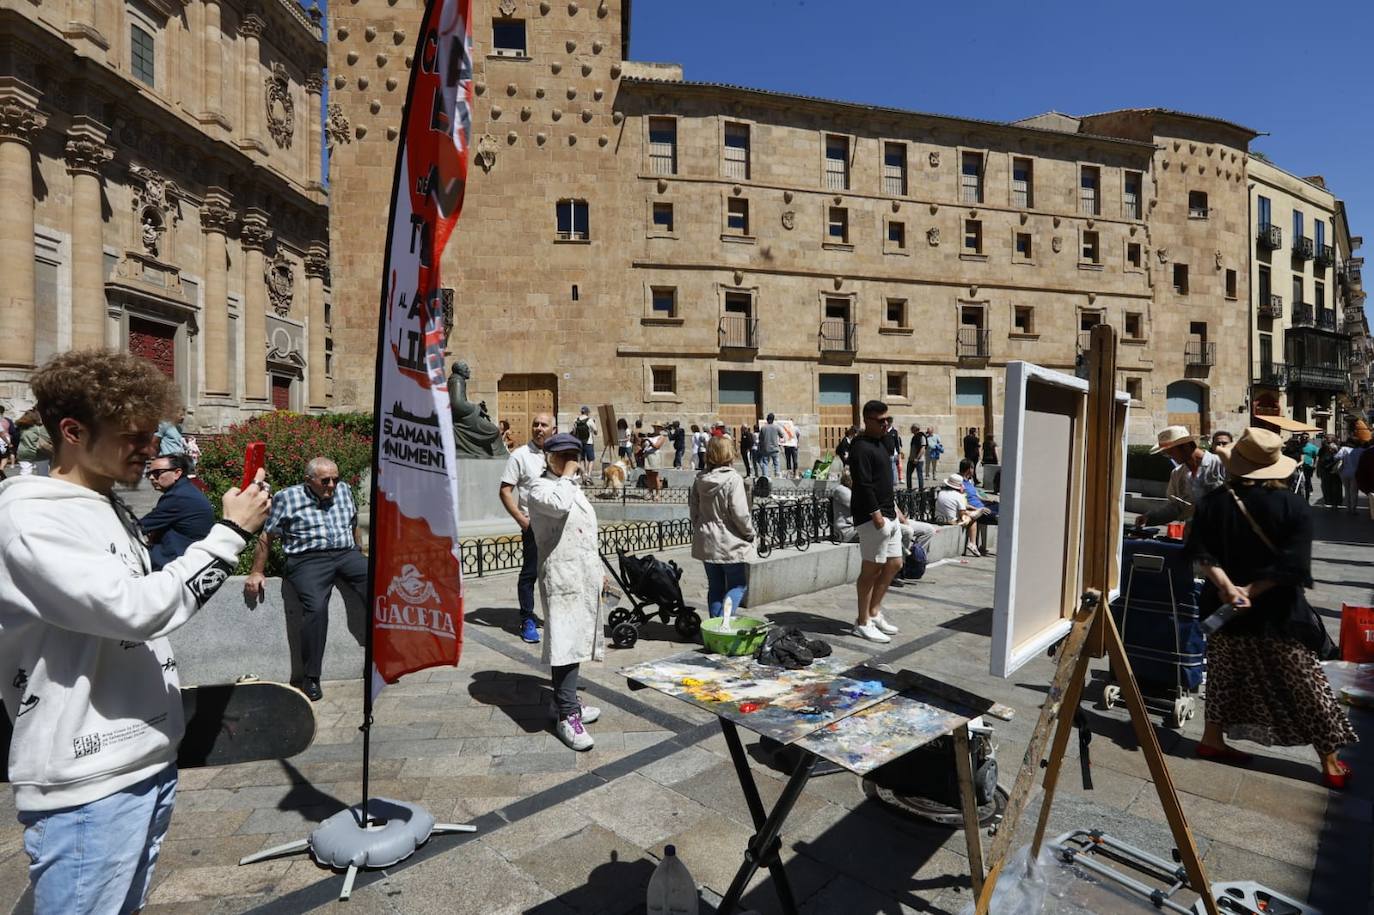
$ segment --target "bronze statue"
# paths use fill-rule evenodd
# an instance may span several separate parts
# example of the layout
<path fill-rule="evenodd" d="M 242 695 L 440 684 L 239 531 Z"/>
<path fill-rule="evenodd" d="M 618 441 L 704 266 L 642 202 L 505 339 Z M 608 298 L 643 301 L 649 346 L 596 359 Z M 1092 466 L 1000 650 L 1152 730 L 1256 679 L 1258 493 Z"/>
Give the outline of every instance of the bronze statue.
<path fill-rule="evenodd" d="M 509 453 L 502 440 L 500 430 L 479 407 L 467 399 L 467 383 L 472 373 L 466 362 L 461 361 L 454 364 L 448 383 L 449 394 L 454 430 L 456 455 L 459 459 L 470 458 L 505 458 Z"/>

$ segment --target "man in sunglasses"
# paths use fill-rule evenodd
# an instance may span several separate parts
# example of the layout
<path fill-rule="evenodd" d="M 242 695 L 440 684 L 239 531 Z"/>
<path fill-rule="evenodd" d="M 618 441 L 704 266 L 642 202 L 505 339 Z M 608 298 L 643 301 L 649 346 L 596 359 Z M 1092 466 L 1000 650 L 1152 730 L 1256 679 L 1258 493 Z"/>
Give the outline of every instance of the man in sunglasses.
<path fill-rule="evenodd" d="M 215 522 L 213 510 L 208 499 L 189 478 L 190 458 L 184 453 L 171 453 L 153 458 L 144 474 L 155 490 L 162 494 L 154 509 L 140 520 L 140 525 L 150 541 L 149 553 L 153 571 L 160 570 L 168 563 L 184 554 L 189 546 L 205 537 Z"/>
<path fill-rule="evenodd" d="M 304 692 L 314 702 L 323 697 L 320 681 L 327 635 L 330 595 L 337 579 L 350 588 L 362 599 L 367 589 L 367 560 L 358 547 L 356 505 L 347 483 L 340 480 L 338 465 L 326 457 L 315 457 L 306 467 L 305 481 L 274 494 L 270 515 L 255 548 L 251 572 L 243 589 L 250 601 L 264 598 L 265 568 L 272 540 L 280 538 L 286 557 L 284 576 L 296 592 L 302 606 L 299 640 Z"/>

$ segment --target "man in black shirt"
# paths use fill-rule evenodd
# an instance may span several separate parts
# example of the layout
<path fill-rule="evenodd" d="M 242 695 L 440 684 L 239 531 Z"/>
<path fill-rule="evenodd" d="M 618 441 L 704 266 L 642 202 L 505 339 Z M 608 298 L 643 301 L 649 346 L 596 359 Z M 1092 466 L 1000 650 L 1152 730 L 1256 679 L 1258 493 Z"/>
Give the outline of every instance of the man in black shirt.
<path fill-rule="evenodd" d="M 863 406 L 863 434 L 853 441 L 849 454 L 849 468 L 853 483 L 851 502 L 852 517 L 859 536 L 862 564 L 857 583 L 857 619 L 853 634 L 870 641 L 886 643 L 897 629 L 883 617 L 882 602 L 894 578 L 902 566 L 902 546 L 901 525 L 906 519 L 895 504 L 892 457 L 885 439 L 888 431 L 887 405 L 873 399 Z"/>
<path fill-rule="evenodd" d="M 921 490 L 925 489 L 924 482 L 924 475 L 926 442 L 925 435 L 917 424 L 913 424 L 910 428 L 911 434 L 910 445 L 907 457 L 906 472 L 906 486 L 908 490 L 912 489 L 913 480 L 917 481 L 917 488 Z"/>
<path fill-rule="evenodd" d="M 836 445 L 835 454 L 842 464 L 847 465 L 848 461 L 849 453 L 855 438 L 859 433 L 859 428 L 856 426 L 851 426 L 845 433 L 840 442 Z"/>

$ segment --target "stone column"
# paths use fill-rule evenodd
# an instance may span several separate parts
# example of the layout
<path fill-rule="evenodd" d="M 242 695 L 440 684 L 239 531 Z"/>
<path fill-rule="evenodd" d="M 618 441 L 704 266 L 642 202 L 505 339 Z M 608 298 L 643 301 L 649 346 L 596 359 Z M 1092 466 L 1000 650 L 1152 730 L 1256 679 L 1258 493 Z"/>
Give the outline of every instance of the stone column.
<path fill-rule="evenodd" d="M 245 251 L 245 281 L 243 311 L 244 329 L 244 348 L 245 400 L 265 402 L 267 398 L 266 375 L 266 312 L 267 304 L 264 248 L 274 235 L 268 227 L 268 213 L 260 208 L 247 208 L 244 213 L 240 235 L 241 244 Z"/>
<path fill-rule="evenodd" d="M 228 373 L 228 354 L 235 341 L 228 339 L 228 295 L 226 236 L 237 215 L 229 207 L 230 197 L 222 188 L 210 187 L 200 209 L 201 224 L 204 235 L 204 292 L 205 304 L 202 323 L 204 339 L 205 394 L 210 397 L 229 396 L 233 390 L 233 382 Z"/>
<path fill-rule="evenodd" d="M 46 126 L 47 118 L 37 110 L 38 92 L 18 79 L 0 76 L 0 200 L 4 201 L 4 218 L 0 218 L 0 275 L 5 278 L 0 294 L 0 368 L 32 368 L 35 356 L 35 273 L 33 161 L 31 141 Z"/>
<path fill-rule="evenodd" d="M 264 79 L 261 71 L 259 38 L 265 27 L 265 20 L 257 13 L 248 13 L 240 22 L 240 32 L 244 38 L 244 120 L 240 145 L 255 145 L 262 151 L 266 151 L 266 146 L 262 138 L 264 95 Z"/>
<path fill-rule="evenodd" d="M 304 262 L 304 270 L 307 278 L 308 308 L 308 402 L 311 409 L 325 410 L 327 406 L 327 381 L 325 367 L 325 340 L 328 332 L 325 323 L 324 280 L 328 270 L 328 246 L 323 242 L 314 242 L 309 247 Z"/>
<path fill-rule="evenodd" d="M 73 118 L 65 149 L 67 168 L 72 177 L 71 253 L 71 317 L 72 325 L 71 348 L 76 349 L 97 348 L 109 345 L 106 336 L 106 301 L 104 285 L 103 219 L 100 169 L 113 157 L 113 150 L 105 144 L 108 134 L 105 127 L 90 117 L 80 115 Z"/>
<path fill-rule="evenodd" d="M 323 80 L 319 74 L 308 76 L 305 82 L 305 88 L 308 98 L 309 106 L 308 143 L 306 161 L 306 173 L 302 180 L 308 188 L 322 184 L 322 125 L 321 127 Z"/>
<path fill-rule="evenodd" d="M 205 25 L 203 40 L 204 110 L 200 117 L 201 121 L 224 120 L 222 93 L 223 83 L 223 55 L 222 10 L 218 0 L 206 0 L 204 5 Z"/>

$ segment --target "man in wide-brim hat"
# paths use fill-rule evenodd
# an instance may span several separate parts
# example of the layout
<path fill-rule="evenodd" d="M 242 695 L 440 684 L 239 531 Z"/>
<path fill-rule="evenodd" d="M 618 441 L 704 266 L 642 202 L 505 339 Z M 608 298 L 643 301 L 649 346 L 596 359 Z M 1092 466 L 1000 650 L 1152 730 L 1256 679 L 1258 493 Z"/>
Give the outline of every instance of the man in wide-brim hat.
<path fill-rule="evenodd" d="M 1136 526 L 1167 524 L 1172 521 L 1187 521 L 1191 519 L 1196 504 L 1205 494 L 1221 487 L 1225 480 L 1225 470 L 1220 457 L 1198 447 L 1195 435 L 1183 425 L 1167 426 L 1157 434 L 1157 445 L 1151 449 L 1151 454 L 1166 453 L 1175 464 L 1168 483 L 1165 504 L 1137 517 Z"/>
<path fill-rule="evenodd" d="M 1277 433 L 1256 427 L 1252 427 L 1245 430 L 1236 443 L 1219 447 L 1217 452 L 1230 476 L 1256 480 L 1281 480 L 1290 478 L 1298 466 L 1297 460 L 1282 453 L 1282 441 Z"/>

